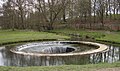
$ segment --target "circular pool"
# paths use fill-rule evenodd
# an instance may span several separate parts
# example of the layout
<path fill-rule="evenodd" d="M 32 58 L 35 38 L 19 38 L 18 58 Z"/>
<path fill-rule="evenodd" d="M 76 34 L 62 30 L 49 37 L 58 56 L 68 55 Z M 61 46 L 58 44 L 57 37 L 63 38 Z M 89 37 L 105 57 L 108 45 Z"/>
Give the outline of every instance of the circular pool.
<path fill-rule="evenodd" d="M 96 53 L 102 52 L 107 50 L 108 48 L 109 47 L 103 44 L 91 42 L 79 41 L 48 41 L 46 42 L 42 42 L 30 43 L 19 46 L 16 47 L 11 49 L 10 51 L 17 54 L 26 55 L 42 56 L 71 56 L 84 55 Z M 70 45 L 71 44 L 83 44 L 85 45 L 97 47 L 95 49 L 84 51 L 80 52 L 82 51 L 79 51 L 79 49 Z"/>

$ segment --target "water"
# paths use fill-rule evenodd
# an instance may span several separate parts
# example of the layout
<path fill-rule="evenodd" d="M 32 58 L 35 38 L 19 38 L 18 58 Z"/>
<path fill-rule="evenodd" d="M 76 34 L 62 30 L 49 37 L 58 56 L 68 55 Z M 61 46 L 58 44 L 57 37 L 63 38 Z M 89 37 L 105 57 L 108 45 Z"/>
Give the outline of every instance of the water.
<path fill-rule="evenodd" d="M 76 47 L 72 46 L 73 45 L 66 44 L 55 42 L 51 42 L 47 43 L 43 42 L 38 42 L 40 43 L 32 43 L 26 44 L 19 46 L 14 49 L 15 51 L 20 52 L 33 53 L 38 53 L 51 54 L 65 53 L 67 53 L 72 52 L 76 50 Z"/>
<path fill-rule="evenodd" d="M 120 47 L 110 46 L 109 47 L 109 51 L 101 53 L 98 53 L 90 55 L 90 62 L 92 63 L 96 63 L 103 62 L 112 63 L 120 60 Z"/>
<path fill-rule="evenodd" d="M 14 49 L 13 47 L 11 51 L 27 53 L 34 53 L 38 54 L 36 53 L 41 54 L 55 54 L 66 53 L 70 53 L 71 52 L 72 53 L 77 52 L 81 52 L 87 50 L 85 51 L 92 49 L 90 50 L 95 49 L 99 48 L 94 46 L 89 46 L 89 47 L 86 45 L 80 44 L 79 42 L 79 44 L 75 42 L 72 43 L 68 42 L 53 41 L 48 41 L 50 42 L 42 42 L 28 43 L 18 46 L 14 46 L 16 47 Z"/>
<path fill-rule="evenodd" d="M 10 52 L 10 48 L 14 46 L 9 45 L 11 46 L 8 46 L 0 47 L 0 66 L 45 66 L 60 65 L 66 65 L 64 64 L 68 65 L 73 64 L 77 65 L 86 64 L 93 64 L 101 62 L 105 62 L 112 63 L 120 60 L 120 48 L 118 47 L 113 46 L 109 46 L 109 51 L 106 52 L 93 54 L 80 56 L 75 56 L 59 57 L 40 57 L 36 56 L 22 55 L 15 54 Z M 84 50 L 92 48 L 84 45 L 80 45 L 81 49 Z M 71 44 L 70 46 L 72 46 Z M 77 47 L 78 49 L 78 46 Z M 86 49 L 83 49 L 84 48 Z"/>

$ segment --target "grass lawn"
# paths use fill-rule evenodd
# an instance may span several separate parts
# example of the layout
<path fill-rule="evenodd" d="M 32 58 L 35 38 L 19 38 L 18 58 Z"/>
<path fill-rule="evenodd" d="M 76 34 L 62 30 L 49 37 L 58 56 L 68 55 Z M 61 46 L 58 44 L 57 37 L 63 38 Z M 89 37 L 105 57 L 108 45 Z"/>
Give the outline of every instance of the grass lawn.
<path fill-rule="evenodd" d="M 120 43 L 120 33 L 113 33 L 109 34 L 106 34 L 105 37 L 99 38 L 95 38 L 98 40 L 108 41 L 113 42 Z"/>
<path fill-rule="evenodd" d="M 60 30 L 53 30 L 52 32 L 62 33 L 67 34 L 78 34 L 82 37 L 88 36 L 94 38 L 99 41 L 108 41 L 113 42 L 120 43 L 120 32 L 116 32 L 102 31 L 97 31 L 83 30 L 77 30 L 67 29 L 64 29 Z"/>
<path fill-rule="evenodd" d="M 86 36 L 86 35 L 91 37 L 98 38 L 103 37 L 101 36 L 106 35 L 104 33 L 96 31 L 92 31 L 84 30 L 79 30 L 67 29 L 64 29 L 60 30 L 53 30 L 52 32 L 62 33 L 67 34 L 78 34 L 82 37 Z"/>
<path fill-rule="evenodd" d="M 50 67 L 46 66 L 39 66 L 37 67 L 38 66 L 34 67 L 2 67 L 1 65 L 0 70 L 1 71 L 95 71 L 93 70 L 97 71 L 97 69 L 109 68 L 120 67 L 120 62 L 118 62 L 116 63 L 110 64 L 106 63 L 96 64 L 82 65 L 71 65 L 57 66 L 48 66 Z"/>
<path fill-rule="evenodd" d="M 0 44 L 12 42 L 26 41 L 32 40 L 36 40 L 49 39 L 62 39 L 60 40 L 64 39 L 68 39 L 70 37 L 58 35 L 52 33 L 42 32 L 28 31 L 22 31 L 18 30 L 14 31 L 8 30 L 0 30 Z"/>
<path fill-rule="evenodd" d="M 11 42 L 27 41 L 31 40 L 35 40 L 50 39 L 69 39 L 69 37 L 67 36 L 62 35 L 63 33 L 66 34 L 79 34 L 83 37 L 87 35 L 88 36 L 93 37 L 97 40 L 104 40 L 118 42 L 120 43 L 120 32 L 111 32 L 101 31 L 97 31 L 81 30 L 64 29 L 60 30 L 53 30 L 52 32 L 62 33 L 59 35 L 57 35 L 53 33 L 43 32 L 27 31 L 22 31 L 18 30 L 14 31 L 8 30 L 0 30 L 0 44 Z M 93 70 L 97 71 L 97 69 L 108 68 L 120 67 L 120 62 L 116 62 L 116 63 L 109 64 L 109 63 L 92 64 L 84 65 L 71 65 L 55 66 L 42 66 L 26 67 L 8 67 L 0 66 L 0 71 L 95 71 Z"/>

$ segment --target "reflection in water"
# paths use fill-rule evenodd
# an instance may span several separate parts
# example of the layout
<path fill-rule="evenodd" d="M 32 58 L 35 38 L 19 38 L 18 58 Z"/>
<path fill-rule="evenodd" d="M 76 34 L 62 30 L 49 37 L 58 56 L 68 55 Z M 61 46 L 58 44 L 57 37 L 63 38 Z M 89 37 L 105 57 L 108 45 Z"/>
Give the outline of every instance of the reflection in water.
<path fill-rule="evenodd" d="M 73 64 L 78 64 L 76 65 L 83 64 L 93 63 L 106 62 L 111 63 L 119 60 L 120 58 L 119 59 L 120 53 L 120 49 L 119 47 L 115 47 L 111 46 L 109 47 L 109 51 L 101 53 L 91 54 L 92 55 L 77 56 L 60 57 L 45 57 L 29 56 L 30 55 L 26 56 L 22 55 L 14 54 L 9 51 L 9 48 L 6 49 L 5 47 L 0 49 L 0 66 L 48 66 L 55 65 L 59 65 L 68 64 L 66 65 Z"/>
<path fill-rule="evenodd" d="M 0 66 L 4 65 L 2 53 L 0 53 Z"/>
<path fill-rule="evenodd" d="M 90 62 L 92 63 L 96 63 L 103 62 L 112 63 L 117 61 L 120 60 L 120 56 L 119 58 L 120 54 L 120 47 L 117 47 L 109 46 L 109 51 L 101 53 L 91 54 L 90 57 Z"/>

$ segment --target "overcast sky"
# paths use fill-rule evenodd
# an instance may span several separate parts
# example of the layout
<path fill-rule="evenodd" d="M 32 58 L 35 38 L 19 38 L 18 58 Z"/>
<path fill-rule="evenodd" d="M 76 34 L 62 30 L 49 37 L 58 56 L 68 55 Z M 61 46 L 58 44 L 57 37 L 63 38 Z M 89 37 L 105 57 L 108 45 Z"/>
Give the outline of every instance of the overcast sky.
<path fill-rule="evenodd" d="M 0 0 L 0 8 L 4 2 Z"/>
<path fill-rule="evenodd" d="M 0 8 L 4 2 L 1 0 L 0 1 Z M 46 2 L 48 1 L 46 0 L 45 0 Z"/>

